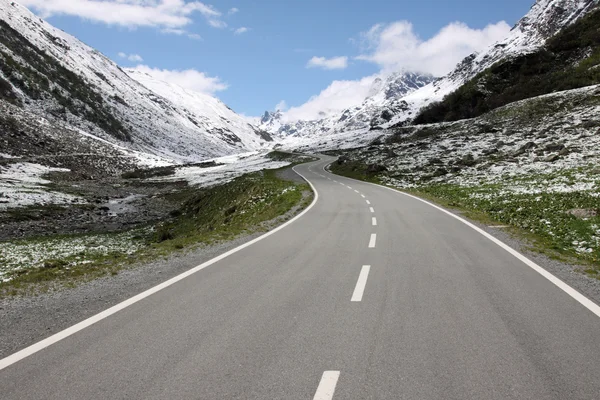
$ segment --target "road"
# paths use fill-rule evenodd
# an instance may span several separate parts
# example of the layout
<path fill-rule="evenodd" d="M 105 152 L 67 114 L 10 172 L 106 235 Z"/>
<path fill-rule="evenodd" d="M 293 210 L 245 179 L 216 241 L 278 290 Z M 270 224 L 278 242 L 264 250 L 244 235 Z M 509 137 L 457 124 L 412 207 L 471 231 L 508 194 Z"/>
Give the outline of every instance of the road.
<path fill-rule="evenodd" d="M 319 197 L 304 215 L 276 232 L 104 318 L 20 360 L 0 361 L 0 398 L 5 399 L 467 399 L 600 399 L 600 316 L 506 250 L 457 219 L 422 202 L 384 188 L 332 175 L 322 169 L 331 159 L 327 158 L 295 168 L 314 185 Z"/>

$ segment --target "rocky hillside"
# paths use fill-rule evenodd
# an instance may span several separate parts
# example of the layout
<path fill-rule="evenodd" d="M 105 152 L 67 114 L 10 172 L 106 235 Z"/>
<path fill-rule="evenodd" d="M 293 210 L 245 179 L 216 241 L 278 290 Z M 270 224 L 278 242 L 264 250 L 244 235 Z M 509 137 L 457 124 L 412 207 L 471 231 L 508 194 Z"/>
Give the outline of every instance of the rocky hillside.
<path fill-rule="evenodd" d="M 444 98 L 443 102 L 435 102 L 423 109 L 413 123 L 431 123 L 476 117 L 496 108 L 513 102 L 554 92 L 584 87 L 600 83 L 600 10 L 596 9 L 576 23 L 569 26 L 547 41 L 543 47 L 535 51 L 500 62 L 482 72 L 455 91 Z"/>
<path fill-rule="evenodd" d="M 161 86 L 158 93 L 140 83 L 102 54 L 73 37 L 53 27 L 16 2 L 0 0 L 0 101 L 10 103 L 49 121 L 60 121 L 82 132 L 93 135 L 115 145 L 160 156 L 176 161 L 193 161 L 261 148 L 270 138 L 243 121 L 240 117 L 217 100 L 200 94 L 183 93 L 181 88 Z M 156 89 L 157 85 L 147 79 L 143 82 Z"/>
<path fill-rule="evenodd" d="M 489 68 L 498 62 L 534 52 L 544 45 L 546 41 L 570 25 L 577 21 L 598 5 L 599 0 L 537 0 L 530 10 L 513 28 L 507 37 L 478 54 L 473 54 L 465 58 L 454 70 L 444 77 L 421 89 L 410 94 L 403 99 L 407 104 L 408 111 L 395 115 L 389 123 L 383 126 L 387 127 L 399 123 L 404 123 L 414 118 L 420 109 L 434 102 L 440 101 L 446 96 L 456 90 L 478 74 Z"/>

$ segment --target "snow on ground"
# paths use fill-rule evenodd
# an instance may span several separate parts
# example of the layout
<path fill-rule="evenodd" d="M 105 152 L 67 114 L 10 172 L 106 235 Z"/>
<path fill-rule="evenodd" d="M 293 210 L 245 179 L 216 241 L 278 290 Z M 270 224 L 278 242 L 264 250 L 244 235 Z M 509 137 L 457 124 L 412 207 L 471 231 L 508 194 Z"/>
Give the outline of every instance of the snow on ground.
<path fill-rule="evenodd" d="M 254 172 L 264 169 L 277 169 L 289 165 L 289 162 L 281 161 L 274 161 L 266 157 L 267 152 L 261 151 L 254 151 L 240 154 L 216 158 L 206 161 L 208 162 L 213 161 L 217 164 L 223 164 L 212 167 L 205 168 L 197 166 L 183 166 L 176 169 L 175 175 L 166 177 L 154 178 L 152 180 L 170 181 L 185 180 L 191 185 L 204 187 L 227 182 L 239 176 L 247 173 Z"/>
<path fill-rule="evenodd" d="M 0 152 L 0 158 L 9 159 L 17 158 L 17 157 L 7 154 L 3 153 Z"/>
<path fill-rule="evenodd" d="M 62 204 L 68 204 L 79 203 L 83 201 L 79 197 L 49 190 L 43 186 L 52 182 L 42 178 L 43 175 L 53 171 L 60 172 L 68 172 L 68 169 L 47 167 L 39 164 L 27 163 L 18 163 L 7 166 L 0 166 L 0 210 L 33 205 Z"/>
<path fill-rule="evenodd" d="M 382 131 L 361 129 L 357 130 L 341 132 L 330 136 L 323 136 L 301 137 L 291 136 L 286 138 L 279 142 L 282 149 L 303 152 L 307 153 L 331 150 L 351 149 L 361 147 L 367 145 L 374 140 L 382 135 Z"/>
<path fill-rule="evenodd" d="M 43 266 L 45 261 L 56 260 L 69 260 L 68 264 L 65 268 L 72 266 L 91 263 L 90 259 L 94 259 L 100 256 L 105 256 L 112 253 L 132 254 L 143 246 L 143 241 L 136 238 L 140 231 L 131 231 L 118 234 L 99 234 L 74 237 L 66 237 L 48 238 L 37 241 L 5 242 L 0 248 L 0 281 L 7 281 L 11 279 L 6 275 L 24 268 L 38 268 Z"/>

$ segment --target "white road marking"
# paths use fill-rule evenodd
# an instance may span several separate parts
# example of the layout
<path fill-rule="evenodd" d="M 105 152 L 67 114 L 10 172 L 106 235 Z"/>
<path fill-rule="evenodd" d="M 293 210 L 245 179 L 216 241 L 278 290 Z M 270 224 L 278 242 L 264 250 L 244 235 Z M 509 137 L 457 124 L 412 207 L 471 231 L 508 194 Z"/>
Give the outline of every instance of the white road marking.
<path fill-rule="evenodd" d="M 372 213 L 376 212 L 375 211 L 373 207 L 370 207 L 370 212 Z"/>
<path fill-rule="evenodd" d="M 361 193 L 357 190 L 353 190 L 357 193 Z"/>
<path fill-rule="evenodd" d="M 372 224 L 373 226 L 377 226 L 377 221 L 376 217 L 372 217 Z"/>
<path fill-rule="evenodd" d="M 375 248 L 376 244 L 376 240 L 377 236 L 375 233 L 372 233 L 370 239 L 369 244 L 369 248 Z"/>
<path fill-rule="evenodd" d="M 329 400 L 333 399 L 334 394 L 338 379 L 339 379 L 340 371 L 325 371 L 323 374 L 313 400 Z"/>
<path fill-rule="evenodd" d="M 411 198 L 426 204 L 444 213 L 466 225 L 479 233 L 509 253 L 529 267 L 537 272 L 590 311 L 600 318 L 600 306 L 595 303 L 561 280 L 531 260 L 492 235 L 488 233 L 466 220 L 436 205 L 418 197 L 402 192 L 398 190 L 368 182 L 360 182 L 386 189 Z"/>
<path fill-rule="evenodd" d="M 312 183 L 301 174 L 294 167 L 293 170 L 304 179 L 305 179 L 312 189 L 315 195 L 312 203 L 301 213 L 289 221 L 259 237 L 218 256 L 162 283 L 103 311 L 87 319 L 30 346 L 6 357 L 0 360 L 0 371 L 19 361 L 40 351 L 106 318 L 150 296 L 232 255 L 276 233 L 298 220 L 311 210 L 315 205 L 319 198 L 318 192 Z"/>
<path fill-rule="evenodd" d="M 362 299 L 370 270 L 370 266 L 365 264 L 362 268 L 354 291 L 350 302 L 358 302 L 362 301 Z"/>
<path fill-rule="evenodd" d="M 362 199 L 363 198 L 365 198 L 367 197 L 363 194 L 361 194 Z"/>
<path fill-rule="evenodd" d="M 347 188 L 352 190 L 352 187 L 348 186 L 347 187 Z"/>
<path fill-rule="evenodd" d="M 366 200 L 366 203 L 369 205 L 372 203 L 368 200 Z"/>

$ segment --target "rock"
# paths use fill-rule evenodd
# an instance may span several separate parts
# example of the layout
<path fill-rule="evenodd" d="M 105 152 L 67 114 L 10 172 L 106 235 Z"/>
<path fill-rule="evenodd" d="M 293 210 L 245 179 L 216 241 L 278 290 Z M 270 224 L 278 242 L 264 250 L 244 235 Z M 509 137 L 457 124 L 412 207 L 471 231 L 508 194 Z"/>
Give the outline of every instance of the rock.
<path fill-rule="evenodd" d="M 457 165 L 461 165 L 469 167 L 474 166 L 477 162 L 472 154 L 468 153 L 470 154 L 466 154 L 465 156 L 458 160 L 456 162 Z"/>
<path fill-rule="evenodd" d="M 552 154 L 544 159 L 545 162 L 554 162 L 561 158 L 560 157 L 558 154 Z"/>
<path fill-rule="evenodd" d="M 565 148 L 564 144 L 558 143 L 550 143 L 546 145 L 544 149 L 546 151 L 551 151 L 556 152 L 554 151 L 559 151 Z"/>
<path fill-rule="evenodd" d="M 367 172 L 370 173 L 378 173 L 382 172 L 387 171 L 387 168 L 385 166 L 378 164 L 369 164 L 367 167 Z"/>
<path fill-rule="evenodd" d="M 433 174 L 433 177 L 438 177 L 443 176 L 448 174 L 448 171 L 446 169 L 442 168 L 438 168 Z"/>
<path fill-rule="evenodd" d="M 517 156 L 521 155 L 537 146 L 534 142 L 529 142 L 519 148 L 518 150 L 513 153 L 513 156 Z"/>
<path fill-rule="evenodd" d="M 594 217 L 598 215 L 598 210 L 590 209 L 572 209 L 565 212 L 577 218 L 583 219 L 590 218 Z"/>

